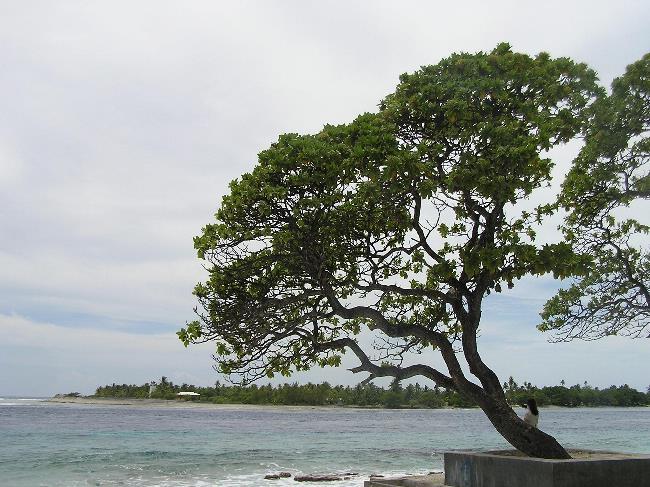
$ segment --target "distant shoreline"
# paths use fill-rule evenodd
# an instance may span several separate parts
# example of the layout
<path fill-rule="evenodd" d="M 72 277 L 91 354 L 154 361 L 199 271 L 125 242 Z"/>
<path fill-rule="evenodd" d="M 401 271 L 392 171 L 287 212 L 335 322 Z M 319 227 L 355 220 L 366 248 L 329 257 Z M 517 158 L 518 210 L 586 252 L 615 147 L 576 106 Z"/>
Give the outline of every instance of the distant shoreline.
<path fill-rule="evenodd" d="M 365 409 L 371 409 L 365 408 L 345 406 L 321 406 L 299 405 L 252 404 L 218 404 L 207 402 L 166 399 L 113 398 L 85 397 L 53 397 L 44 401 L 52 403 L 118 406 L 133 406 L 137 407 L 154 406 L 159 406 L 174 409 L 209 409 L 232 410 L 250 409 L 289 410 L 304 410 Z M 373 409 L 384 409 L 382 408 L 371 408 Z"/>
<path fill-rule="evenodd" d="M 233 403 L 225 404 L 219 404 L 208 402 L 167 399 L 114 398 L 94 397 L 66 397 L 65 396 L 48 398 L 44 402 L 68 404 L 145 407 L 158 406 L 173 409 L 204 409 L 237 410 L 245 409 L 288 410 L 364 410 L 372 409 L 389 410 L 455 410 L 464 409 L 481 410 L 477 407 L 467 408 L 448 407 L 442 408 L 397 408 L 371 407 L 326 405 L 289 405 L 267 404 L 237 404 Z M 646 408 L 650 406 L 585 406 L 571 407 L 550 405 L 539 408 L 544 410 L 557 409 L 578 409 L 589 408 L 593 409 L 602 408 Z"/>

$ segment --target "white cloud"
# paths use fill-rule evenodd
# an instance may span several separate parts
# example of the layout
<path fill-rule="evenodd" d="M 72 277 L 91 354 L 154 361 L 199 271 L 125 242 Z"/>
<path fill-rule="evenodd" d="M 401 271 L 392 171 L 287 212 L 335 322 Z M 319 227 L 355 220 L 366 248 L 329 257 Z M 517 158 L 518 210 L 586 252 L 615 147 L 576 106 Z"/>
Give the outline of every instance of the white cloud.
<path fill-rule="evenodd" d="M 9 144 L 0 139 L 0 190 L 6 191 L 10 187 L 18 183 L 22 175 L 23 165 L 20 160 L 20 156 L 16 152 L 14 148 L 9 146 Z"/>
<path fill-rule="evenodd" d="M 17 326 L 23 331 L 20 356 L 6 344 L 0 345 L 0 362 L 10 356 L 26 367 L 19 373 L 2 368 L 0 392 L 24 383 L 42 384 L 37 377 L 72 360 L 66 353 L 54 355 L 38 344 L 41 331 L 54 343 L 59 333 L 66 341 L 88 335 L 89 350 L 98 348 L 93 334 L 102 332 L 119 357 L 121 341 L 135 343 L 132 326 L 155 331 L 173 329 L 191 316 L 193 284 L 204 277 L 192 248 L 192 239 L 211 218 L 230 180 L 253 167 L 258 153 L 284 132 L 316 132 L 323 124 L 347 122 L 363 111 L 374 110 L 379 100 L 393 89 L 400 74 L 439 60 L 453 51 L 491 50 L 498 41 L 510 41 L 516 49 L 532 53 L 544 50 L 590 62 L 606 83 L 644 53 L 650 39 L 646 24 L 650 7 L 642 2 L 548 2 L 541 4 L 514 2 L 371 2 L 354 1 L 302 2 L 194 2 L 184 5 L 161 2 L 24 2 L 0 7 L 0 90 L 5 94 L 0 119 L 0 310 L 7 333 Z M 106 357 L 91 368 L 65 369 L 70 385 L 102 382 L 120 364 Z M 211 370 L 191 351 L 175 370 L 180 374 L 194 374 L 195 367 Z M 166 350 L 163 337 L 149 337 L 140 342 L 151 350 Z M 523 286 L 520 302 L 535 301 L 536 289 Z M 339 371 L 328 375 L 346 383 L 349 374 Z M 565 161 L 557 170 L 566 170 L 568 148 L 558 156 Z M 556 231 L 546 228 L 541 238 L 556 238 Z M 23 323 L 11 313 L 32 318 Z M 327 377 L 318 371 L 303 377 Z M 27 336 L 30 326 L 44 327 Z"/>
<path fill-rule="evenodd" d="M 81 327 L 69 327 L 34 321 L 21 316 L 0 314 L 0 333 L 3 337 L 3 347 L 5 351 L 0 359 L 0 389 L 5 394 L 51 394 L 70 391 L 74 389 L 84 393 L 94 392 L 95 387 L 109 383 L 143 383 L 166 375 L 180 382 L 211 384 L 217 376 L 211 370 L 211 345 L 204 345 L 186 349 L 173 333 L 150 335 Z"/>
<path fill-rule="evenodd" d="M 4 275 L 0 288 L 3 292 L 0 302 L 5 310 L 17 312 L 25 308 L 48 308 L 59 314 L 63 311 L 79 314 L 94 315 L 115 321 L 121 320 L 151 322 L 166 326 L 183 323 L 193 316 L 194 299 L 191 293 L 194 284 L 204 277 L 199 265 L 195 259 L 163 260 L 135 262 L 103 262 L 101 258 L 83 257 L 53 251 L 46 255 L 39 254 L 32 257 L 0 253 L 0 265 Z"/>

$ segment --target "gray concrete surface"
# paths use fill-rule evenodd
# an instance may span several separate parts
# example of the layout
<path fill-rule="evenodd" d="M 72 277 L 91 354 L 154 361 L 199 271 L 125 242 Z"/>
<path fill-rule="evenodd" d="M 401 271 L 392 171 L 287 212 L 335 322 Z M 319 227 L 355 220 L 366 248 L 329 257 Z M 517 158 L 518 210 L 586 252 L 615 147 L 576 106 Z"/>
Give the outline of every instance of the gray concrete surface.
<path fill-rule="evenodd" d="M 568 460 L 549 460 L 520 456 L 513 452 L 461 452 L 457 451 L 444 453 L 444 464 L 447 486 L 455 487 L 650 487 L 650 455 L 637 455 L 608 452 L 582 451 L 569 451 L 575 458 Z"/>
<path fill-rule="evenodd" d="M 433 475 L 419 476 L 410 476 L 395 478 L 375 478 L 364 482 L 364 487 L 444 487 L 444 474 L 431 474 Z"/>

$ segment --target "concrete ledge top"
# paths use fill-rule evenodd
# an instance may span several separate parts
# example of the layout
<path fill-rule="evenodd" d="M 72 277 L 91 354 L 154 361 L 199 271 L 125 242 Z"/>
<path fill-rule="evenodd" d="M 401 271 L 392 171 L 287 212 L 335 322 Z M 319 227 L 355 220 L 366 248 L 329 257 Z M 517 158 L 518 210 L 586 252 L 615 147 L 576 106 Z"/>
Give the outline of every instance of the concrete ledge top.
<path fill-rule="evenodd" d="M 626 453 L 596 450 L 576 449 L 567 449 L 567 452 L 574 458 L 568 459 L 546 459 L 529 457 L 515 450 L 497 450 L 487 451 L 463 450 L 445 451 L 444 454 L 454 455 L 455 454 L 471 454 L 475 456 L 490 458 L 497 458 L 518 461 L 531 461 L 545 463 L 556 463 L 599 462 L 611 460 L 621 461 L 626 460 L 650 459 L 650 454 Z"/>
<path fill-rule="evenodd" d="M 503 451 L 454 451 L 444 452 L 445 484 L 457 487 L 633 487 L 650 487 L 650 455 L 587 450 L 567 450 L 575 458 L 563 460 L 543 459 L 528 457 L 511 450 Z"/>

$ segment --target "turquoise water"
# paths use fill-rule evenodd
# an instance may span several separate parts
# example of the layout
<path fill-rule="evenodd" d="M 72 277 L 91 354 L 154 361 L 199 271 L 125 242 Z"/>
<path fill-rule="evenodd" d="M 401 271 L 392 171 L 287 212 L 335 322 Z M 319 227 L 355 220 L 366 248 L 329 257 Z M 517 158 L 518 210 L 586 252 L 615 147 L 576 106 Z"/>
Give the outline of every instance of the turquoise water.
<path fill-rule="evenodd" d="M 371 473 L 385 474 L 424 473 L 442 468 L 442 450 L 452 449 L 508 447 L 479 410 L 384 410 L 241 407 L 184 409 L 159 406 L 125 406 L 58 404 L 32 400 L 0 398 L 0 486 L 209 486 L 240 487 L 297 485 L 293 480 L 263 481 L 264 474 L 280 471 L 295 473 L 328 473 L 359 472 L 359 477 L 346 481 L 327 483 L 334 486 L 361 486 Z M 540 426 L 568 447 L 602 449 L 650 453 L 650 408 L 541 409 Z"/>

